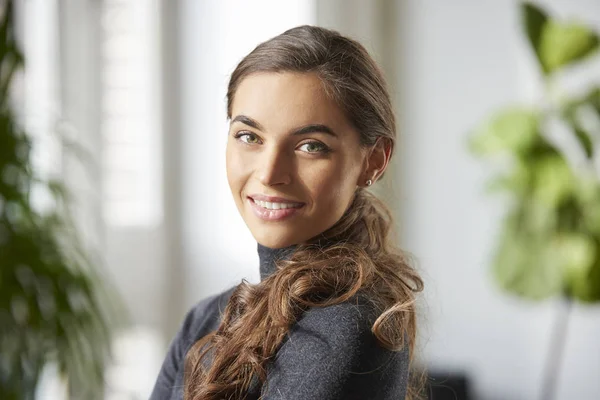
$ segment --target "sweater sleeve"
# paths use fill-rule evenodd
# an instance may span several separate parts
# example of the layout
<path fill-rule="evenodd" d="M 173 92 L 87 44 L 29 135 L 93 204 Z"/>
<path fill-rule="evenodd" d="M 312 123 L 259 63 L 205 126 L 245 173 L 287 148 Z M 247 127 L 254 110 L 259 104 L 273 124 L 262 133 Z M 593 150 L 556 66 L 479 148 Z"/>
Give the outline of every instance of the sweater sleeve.
<path fill-rule="evenodd" d="M 225 292 L 205 299 L 200 302 L 188 312 L 180 329 L 171 343 L 155 384 L 150 400 L 156 400 L 183 399 L 183 373 L 186 354 L 195 342 L 210 332 L 216 329 L 220 320 L 221 310 L 223 310 L 229 297 L 233 291 L 233 288 Z"/>
<path fill-rule="evenodd" d="M 381 346 L 371 331 L 373 315 L 368 307 L 350 303 L 344 303 L 328 307 L 311 309 L 291 330 L 287 340 L 282 346 L 267 373 L 267 378 L 262 390 L 264 400 L 296 399 L 309 400 L 365 399 L 380 400 L 404 399 L 407 389 L 409 356 L 408 349 L 397 352 L 390 351 Z"/>
<path fill-rule="evenodd" d="M 189 346 L 190 338 L 190 328 L 194 325 L 195 311 L 193 308 L 187 314 L 182 326 L 170 344 L 167 354 L 164 360 L 151 395 L 149 400 L 165 400 L 170 399 L 174 390 L 176 390 L 176 386 L 181 384 L 180 376 L 182 372 L 184 359 Z"/>

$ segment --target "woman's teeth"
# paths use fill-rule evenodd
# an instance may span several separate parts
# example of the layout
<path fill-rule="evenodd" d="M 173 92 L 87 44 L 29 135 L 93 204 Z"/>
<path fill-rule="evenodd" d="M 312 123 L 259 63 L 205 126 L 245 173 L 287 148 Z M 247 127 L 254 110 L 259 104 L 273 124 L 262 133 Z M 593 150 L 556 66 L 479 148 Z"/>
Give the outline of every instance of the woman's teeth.
<path fill-rule="evenodd" d="M 302 204 L 296 203 L 281 203 L 267 202 L 256 200 L 254 200 L 254 202 L 265 209 L 274 210 L 293 208 L 297 208 Z"/>

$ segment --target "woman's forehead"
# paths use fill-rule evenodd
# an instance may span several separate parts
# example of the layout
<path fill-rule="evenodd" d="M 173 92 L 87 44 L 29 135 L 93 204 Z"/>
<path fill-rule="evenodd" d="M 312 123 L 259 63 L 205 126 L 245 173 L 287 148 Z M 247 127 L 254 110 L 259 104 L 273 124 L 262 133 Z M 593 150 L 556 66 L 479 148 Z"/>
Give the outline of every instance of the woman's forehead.
<path fill-rule="evenodd" d="M 243 79 L 235 92 L 232 105 L 232 119 L 239 115 L 247 116 L 258 122 L 268 130 L 270 127 L 280 129 L 284 127 L 297 126 L 316 123 L 339 126 L 343 129 L 347 126 L 348 122 L 339 106 L 326 94 L 321 80 L 316 74 L 310 73 L 275 72 L 253 74 Z"/>

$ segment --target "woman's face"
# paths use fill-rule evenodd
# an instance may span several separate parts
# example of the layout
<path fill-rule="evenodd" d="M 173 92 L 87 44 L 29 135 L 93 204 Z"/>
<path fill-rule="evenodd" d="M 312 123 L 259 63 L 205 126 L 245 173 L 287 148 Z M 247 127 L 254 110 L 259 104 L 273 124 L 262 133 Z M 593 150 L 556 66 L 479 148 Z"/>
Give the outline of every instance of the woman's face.
<path fill-rule="evenodd" d="M 305 242 L 331 227 L 340 219 L 352 200 L 355 189 L 373 176 L 365 176 L 368 151 L 359 144 L 359 136 L 336 104 L 324 92 L 321 81 L 315 74 L 285 73 L 255 73 L 242 80 L 233 99 L 226 157 L 228 181 L 239 212 L 259 244 L 272 248 L 279 248 Z"/>

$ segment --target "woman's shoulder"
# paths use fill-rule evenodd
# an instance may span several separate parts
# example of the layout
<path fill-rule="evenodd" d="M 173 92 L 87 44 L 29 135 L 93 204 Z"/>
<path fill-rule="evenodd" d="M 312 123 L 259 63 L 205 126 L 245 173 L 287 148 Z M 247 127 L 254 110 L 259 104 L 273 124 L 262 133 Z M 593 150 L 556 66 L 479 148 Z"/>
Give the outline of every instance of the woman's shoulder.
<path fill-rule="evenodd" d="M 170 344 L 169 349 L 162 366 L 150 399 L 153 400 L 172 398 L 173 393 L 178 393 L 175 398 L 182 398 L 183 366 L 186 353 L 196 341 L 217 328 L 220 321 L 220 315 L 226 304 L 234 289 L 232 288 L 218 294 L 205 298 L 193 306 L 188 312 L 178 332 Z"/>
<path fill-rule="evenodd" d="M 216 329 L 220 322 L 222 314 L 235 288 L 233 287 L 219 293 L 205 298 L 197 303 L 188 311 L 180 330 L 181 338 L 185 343 L 184 347 L 188 348 L 198 340 Z"/>
<path fill-rule="evenodd" d="M 363 358 L 366 351 L 368 357 L 382 359 L 391 356 L 393 352 L 381 345 L 372 330 L 374 323 L 381 314 L 381 309 L 374 300 L 367 295 L 361 293 L 343 302 L 323 307 L 313 307 L 307 310 L 290 330 L 289 337 L 289 342 L 295 342 L 298 346 L 302 345 L 323 352 L 330 352 L 346 354 L 350 358 Z M 347 359 L 351 363 L 356 360 Z"/>
<path fill-rule="evenodd" d="M 366 297 L 356 297 L 334 305 L 311 308 L 292 326 L 286 339 L 276 356 L 273 365 L 269 368 L 268 384 L 263 393 L 275 393 L 286 398 L 321 399 L 343 398 L 348 399 L 391 399 L 404 398 L 406 392 L 409 362 L 409 350 L 392 351 L 381 345 L 371 330 L 373 324 L 379 315 L 378 308 Z"/>
<path fill-rule="evenodd" d="M 375 339 L 371 329 L 380 313 L 374 302 L 364 295 L 356 295 L 350 299 L 337 304 L 330 305 L 323 307 L 313 307 L 307 310 L 291 330 L 290 334 L 310 336 L 322 339 L 329 347 L 342 348 L 348 348 L 367 343 L 371 343 Z"/>

